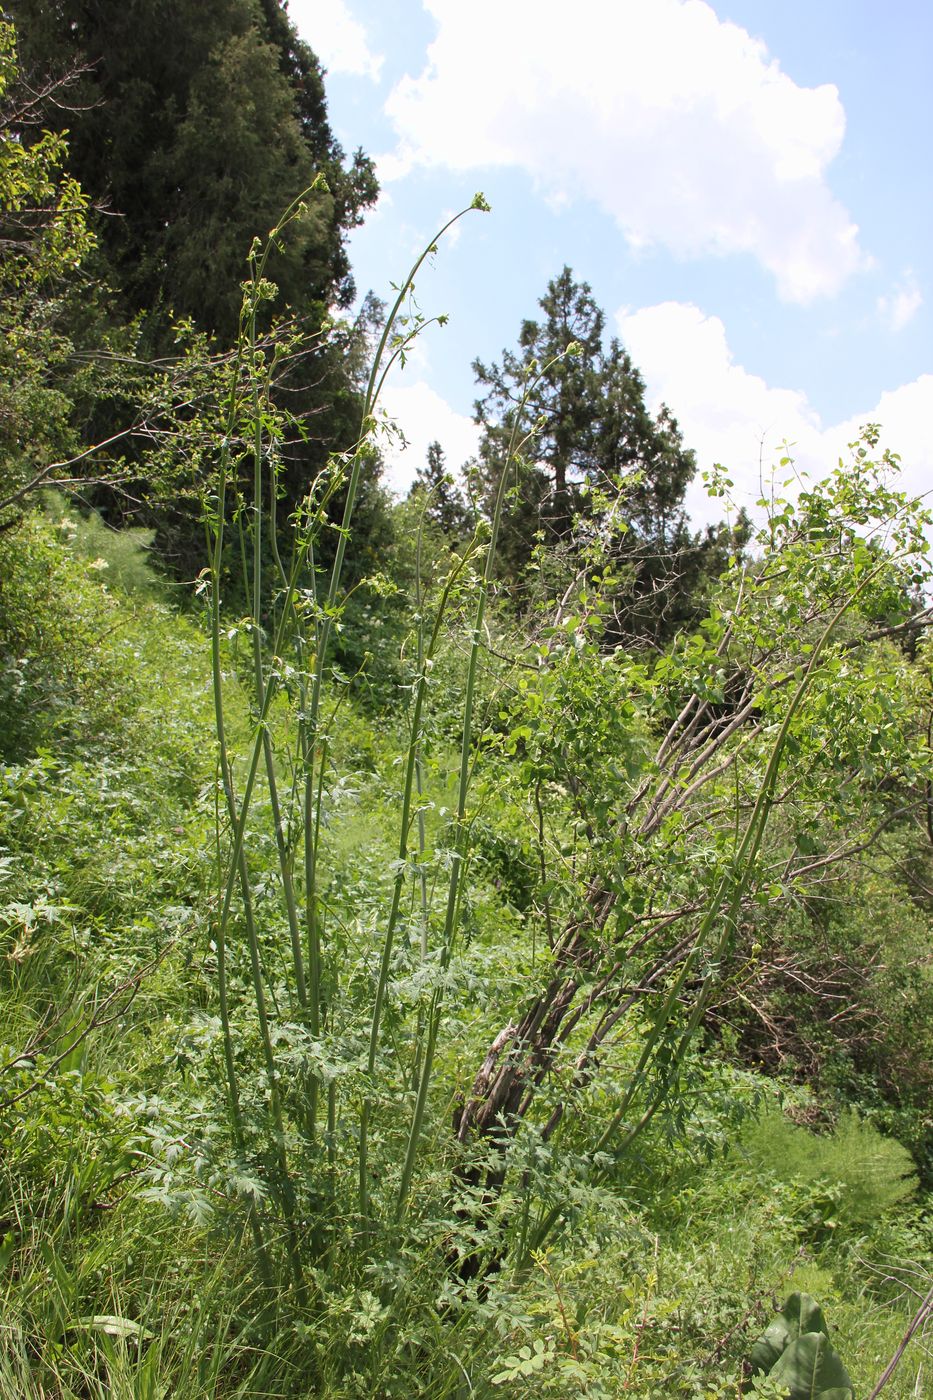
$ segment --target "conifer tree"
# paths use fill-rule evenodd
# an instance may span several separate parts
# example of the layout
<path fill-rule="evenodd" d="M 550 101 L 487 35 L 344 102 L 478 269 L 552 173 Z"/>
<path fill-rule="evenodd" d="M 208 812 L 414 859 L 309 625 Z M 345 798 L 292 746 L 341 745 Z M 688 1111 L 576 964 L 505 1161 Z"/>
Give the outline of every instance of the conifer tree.
<path fill-rule="evenodd" d="M 604 346 L 605 317 L 586 282 L 578 283 L 566 265 L 539 302 L 544 318 L 522 322 L 517 352 L 505 350 L 500 364 L 473 363 L 477 380 L 488 392 L 475 404 L 475 416 L 483 431 L 480 454 L 487 494 L 492 495 L 499 479 L 517 405 L 528 382 L 533 384 L 524 409 L 527 429 L 535 428 L 528 449 L 529 464 L 520 481 L 518 513 L 511 524 L 508 552 L 511 567 L 519 571 L 530 556 L 536 533 L 548 544 L 568 541 L 576 517 L 591 515 L 602 507 L 589 501 L 593 496 L 614 498 L 625 491 L 628 522 L 645 539 L 667 542 L 682 523 L 682 497 L 695 467 L 693 454 L 684 446 L 676 422 L 666 408 L 653 418 L 644 402 L 645 383 L 616 338 Z"/>
<path fill-rule="evenodd" d="M 145 313 L 149 339 L 157 350 L 170 343 L 169 309 L 229 342 L 235 332 L 244 262 L 253 237 L 266 235 L 285 206 L 323 173 L 330 193 L 317 196 L 270 273 L 281 289 L 280 302 L 300 312 L 351 303 L 354 292 L 344 240 L 378 192 L 371 161 L 358 152 L 348 166 L 328 123 L 321 64 L 301 40 L 276 0 L 26 0 L 12 0 L 9 7 L 20 32 L 20 50 L 28 72 L 84 68 L 79 100 L 59 120 L 69 128 L 70 167 L 93 202 L 106 202 L 110 212 L 96 229 L 114 281 L 123 294 L 128 314 Z"/>
<path fill-rule="evenodd" d="M 723 545 L 718 531 L 694 538 L 685 513 L 683 496 L 696 468 L 694 454 L 685 446 L 676 420 L 665 405 L 652 415 L 645 402 L 645 381 L 616 337 L 605 343 L 605 317 L 586 282 L 577 282 L 566 265 L 539 302 L 543 317 L 522 322 L 516 351 L 505 350 L 499 363 L 474 362 L 474 372 L 485 394 L 475 405 L 475 419 L 482 429 L 478 474 L 487 508 L 496 495 L 516 414 L 524 396 L 522 432 L 531 432 L 502 532 L 500 551 L 506 578 L 521 586 L 538 544 L 563 558 L 571 569 L 580 563 L 582 542 L 602 532 L 621 579 L 616 610 L 616 635 L 662 636 L 691 611 L 687 601 L 704 574 L 711 551 L 719 562 Z"/>
<path fill-rule="evenodd" d="M 352 445 L 360 425 L 358 362 L 344 334 L 338 341 L 317 334 L 332 308 L 348 308 L 355 295 L 345 240 L 378 193 L 372 162 L 359 151 L 348 162 L 328 123 L 322 67 L 277 0 L 10 0 L 26 75 L 37 87 L 46 73 L 78 72 L 67 110 L 48 112 L 49 125 L 68 128 L 69 166 L 94 208 L 107 210 L 91 221 L 97 244 L 96 276 L 113 287 L 115 316 L 137 326 L 134 350 L 148 361 L 177 355 L 176 322 L 183 319 L 211 338 L 220 352 L 235 340 L 247 254 L 255 236 L 264 239 L 289 204 L 322 175 L 327 188 L 314 191 L 267 270 L 280 291 L 271 311 L 292 316 L 306 335 L 307 352 L 293 371 L 281 374 L 278 389 L 296 427 L 293 440 L 284 445 L 282 520 L 302 497 L 330 454 Z M 165 559 L 185 578 L 200 566 L 203 541 L 197 508 L 155 490 L 141 458 L 133 488 Z M 100 407 L 89 434 L 100 441 L 123 428 L 133 406 L 117 403 Z M 374 528 L 384 536 L 384 502 L 374 479 L 367 479 Z M 125 501 L 108 497 L 96 501 L 115 521 L 124 515 Z"/>
<path fill-rule="evenodd" d="M 425 502 L 424 512 L 427 519 L 433 521 L 449 539 L 456 540 L 465 537 L 473 526 L 473 513 L 446 465 L 445 454 L 439 441 L 435 440 L 428 445 L 425 465 L 417 470 L 410 494 L 423 497 Z"/>

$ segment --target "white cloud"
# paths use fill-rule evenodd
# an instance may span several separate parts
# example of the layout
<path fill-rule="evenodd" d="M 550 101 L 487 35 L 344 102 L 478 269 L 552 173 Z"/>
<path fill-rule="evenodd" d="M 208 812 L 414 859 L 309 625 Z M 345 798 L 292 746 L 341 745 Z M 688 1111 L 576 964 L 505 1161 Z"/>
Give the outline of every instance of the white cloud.
<path fill-rule="evenodd" d="M 792 444 L 791 454 L 798 470 L 819 479 L 833 469 L 865 422 L 881 423 L 883 430 L 882 444 L 901 454 L 904 488 L 921 495 L 933 484 L 933 445 L 928 428 L 933 414 L 933 375 L 927 374 L 892 391 L 883 392 L 876 403 L 842 423 L 825 427 L 803 391 L 772 386 L 734 361 L 722 321 L 691 304 L 670 302 L 616 314 L 619 332 L 645 378 L 652 409 L 665 401 L 677 418 L 686 443 L 697 451 L 698 479 L 690 488 L 687 505 L 697 524 L 721 517 L 721 503 L 707 499 L 698 473 L 720 462 L 735 483 L 735 500 L 754 511 L 754 502 L 768 485 L 783 442 Z M 789 473 L 778 471 L 779 481 Z"/>
<path fill-rule="evenodd" d="M 302 38 L 307 42 L 329 71 L 364 76 L 378 81 L 384 57 L 371 52 L 364 27 L 350 12 L 344 0 L 290 0 L 289 15 Z"/>
<path fill-rule="evenodd" d="M 876 405 L 867 412 L 853 417 L 829 431 L 829 435 L 841 444 L 852 441 L 863 422 L 881 423 L 883 429 L 882 446 L 887 446 L 901 457 L 902 482 L 905 489 L 918 495 L 928 495 L 933 489 L 933 444 L 930 433 L 930 424 L 933 417 L 933 374 L 927 373 L 906 384 L 882 393 Z"/>
<path fill-rule="evenodd" d="M 421 77 L 406 77 L 395 87 L 386 106 L 399 138 L 395 156 L 379 161 L 382 179 L 399 178 L 419 163 L 464 170 L 485 166 L 520 166 L 531 173 L 548 199 L 590 198 L 612 214 L 634 249 L 662 245 L 681 256 L 752 254 L 775 276 L 782 297 L 803 303 L 834 292 L 867 261 L 859 248 L 857 228 L 825 183 L 825 172 L 844 140 L 845 115 L 835 86 L 799 87 L 742 27 L 720 21 L 705 0 L 580 0 L 569 9 L 564 0 L 423 0 L 439 27 Z"/>
<path fill-rule="evenodd" d="M 890 295 L 879 296 L 877 303 L 877 310 L 882 321 L 892 332 L 896 333 L 903 329 L 912 319 L 923 303 L 923 296 L 912 271 L 908 270 L 903 279 Z"/>
<path fill-rule="evenodd" d="M 454 474 L 478 450 L 479 430 L 468 416 L 458 413 L 422 378 L 407 384 L 396 379 L 389 382 L 382 396 L 382 406 L 388 416 L 401 430 L 408 445 L 403 447 L 395 436 L 384 436 L 380 445 L 386 464 L 384 482 L 395 494 L 405 494 L 418 469 L 425 465 L 428 446 L 434 439 L 441 443 L 449 470 Z"/>

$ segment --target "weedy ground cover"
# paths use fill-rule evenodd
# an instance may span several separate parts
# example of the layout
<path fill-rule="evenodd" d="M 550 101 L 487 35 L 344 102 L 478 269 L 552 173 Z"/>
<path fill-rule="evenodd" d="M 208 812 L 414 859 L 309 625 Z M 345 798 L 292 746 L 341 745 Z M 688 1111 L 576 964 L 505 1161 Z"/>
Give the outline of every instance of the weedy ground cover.
<path fill-rule="evenodd" d="M 737 1396 L 749 1347 L 782 1293 L 808 1291 L 832 1310 L 835 1342 L 861 1395 L 893 1349 L 924 1283 L 930 1226 L 904 1150 L 852 1115 L 817 1136 L 779 1115 L 766 1077 L 735 1067 L 713 1036 L 734 989 L 754 996 L 763 924 L 835 893 L 825 879 L 921 803 L 930 772 L 924 649 L 897 650 L 890 636 L 910 635 L 924 521 L 861 446 L 853 467 L 773 516 L 755 562 L 733 559 L 702 628 L 651 659 L 601 645 L 605 577 L 594 559 L 546 614 L 517 622 L 496 594 L 495 535 L 509 498 L 505 475 L 495 517 L 459 551 L 429 551 L 419 526 L 402 638 L 378 701 L 338 645 L 349 605 L 341 578 L 382 377 L 424 325 L 403 291 L 375 356 L 358 449 L 334 461 L 290 522 L 275 516 L 284 418 L 273 393 L 277 348 L 260 326 L 270 291 L 255 248 L 205 504 L 211 557 L 192 613 L 170 604 L 135 543 L 57 506 L 0 535 L 2 614 L 3 1163 L 0 1171 L 4 1395 L 611 1396 Z M 890 1381 L 890 1397 L 921 1393 L 923 1348 Z M 516 412 L 511 457 L 519 472 L 531 426 Z M 384 578 L 353 587 L 377 604 Z"/>
<path fill-rule="evenodd" d="M 449 1097 L 438 1104 L 416 1216 L 399 1229 L 370 1230 L 364 1267 L 352 1218 L 333 1219 L 330 1269 L 313 1271 L 314 1307 L 284 1306 L 270 1325 L 243 1218 L 245 1200 L 264 1201 L 261 1151 L 245 1164 L 230 1153 L 209 922 L 216 914 L 216 772 L 210 759 L 209 645 L 202 629 L 157 597 L 142 600 L 106 583 L 108 572 L 74 545 L 75 529 L 35 518 L 5 560 L 22 605 L 18 659 L 42 660 L 46 718 L 27 746 L 20 724 L 4 765 L 4 1040 L 8 1062 L 45 1028 L 45 1038 L 3 1076 L 4 1096 L 31 1091 L 4 1114 L 3 1198 L 4 1344 L 0 1381 L 3 1395 L 468 1394 L 733 1394 L 749 1340 L 782 1289 L 806 1288 L 832 1310 L 835 1340 L 861 1395 L 899 1339 L 930 1248 L 924 1212 L 907 1203 L 885 1216 L 889 1179 L 840 1241 L 840 1180 L 806 1157 L 789 1176 L 787 1151 L 758 1135 L 758 1155 L 740 1147 L 741 1128 L 762 1093 L 757 1080 L 695 1060 L 687 1131 L 661 1122 L 611 1183 L 589 1185 L 533 1139 L 524 1142 L 526 1183 L 545 1193 L 564 1192 L 569 1226 L 516 1277 L 507 1271 L 465 1288 L 452 1279 L 438 1241 L 469 1229 L 450 1197 Z M 392 889 L 391 838 L 397 767 L 390 733 L 405 731 L 398 713 L 375 724 L 346 697 L 337 749 L 342 760 L 328 799 L 328 903 L 350 990 L 363 1004 L 373 985 L 371 939 Z M 520 911 L 501 899 L 502 846 L 514 841 L 514 823 L 486 794 L 471 906 L 471 972 L 451 996 L 442 1071 L 455 1094 L 461 1060 L 481 1052 L 486 1029 L 537 958 Z M 149 971 L 60 1062 L 72 1026 L 79 1037 L 110 994 L 143 966 Z M 250 737 L 249 709 L 231 662 L 226 706 L 244 743 Z M 888 1392 L 910 1397 L 927 1361 L 921 1351 Z M 417 976 L 420 944 L 410 935 L 395 975 Z M 353 1135 L 333 1153 L 353 1195 Z M 808 1151 L 833 1163 L 836 1150 L 822 1137 Z M 503 1195 L 503 1212 L 518 1204 L 522 1176 Z M 76 635 L 96 682 L 81 682 Z M 260 870 L 276 871 L 277 853 L 268 841 Z M 248 959 L 239 959 L 238 986 L 248 992 Z M 456 681 L 457 652 L 437 667 Z M 270 949 L 288 936 L 281 921 Z M 244 1068 L 259 1046 L 243 1046 Z"/>

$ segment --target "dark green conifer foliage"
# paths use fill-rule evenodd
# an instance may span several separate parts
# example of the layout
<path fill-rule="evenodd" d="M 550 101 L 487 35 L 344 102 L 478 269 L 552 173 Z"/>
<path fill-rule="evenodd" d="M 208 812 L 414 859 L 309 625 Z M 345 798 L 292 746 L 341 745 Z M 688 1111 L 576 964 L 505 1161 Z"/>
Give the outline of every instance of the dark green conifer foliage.
<path fill-rule="evenodd" d="M 182 317 L 224 349 L 236 339 L 241 284 L 252 239 L 266 236 L 286 207 L 322 174 L 327 188 L 315 190 L 267 270 L 280 291 L 270 312 L 296 318 L 307 338 L 300 362 L 279 369 L 279 391 L 295 429 L 283 445 L 281 520 L 285 520 L 332 452 L 352 445 L 359 429 L 360 407 L 355 355 L 345 336 L 317 336 L 330 309 L 348 307 L 355 295 L 345 241 L 378 193 L 372 162 L 359 151 L 348 163 L 328 124 L 322 69 L 312 50 L 301 39 L 277 0 L 11 0 L 26 77 L 77 72 L 66 108 L 49 110 L 47 120 L 69 130 L 69 168 L 100 213 L 93 221 L 100 263 L 96 274 L 115 288 L 117 316 L 140 325 L 134 348 L 143 360 L 177 355 L 175 322 Z M 132 497 L 144 503 L 135 520 L 156 528 L 158 548 L 175 572 L 187 579 L 200 567 L 203 542 L 197 503 L 153 486 L 151 461 L 137 462 Z M 133 419 L 134 405 L 118 402 L 99 408 L 86 433 L 90 441 L 106 439 Z M 368 503 L 374 529 L 383 542 L 387 525 L 383 501 L 372 480 Z M 112 521 L 125 518 L 127 499 L 105 494 L 94 499 Z"/>
<path fill-rule="evenodd" d="M 454 541 L 468 536 L 473 527 L 474 517 L 471 509 L 447 468 L 445 454 L 439 441 L 435 440 L 428 446 L 425 465 L 417 470 L 410 494 L 422 497 L 425 502 L 424 513 L 426 518 L 438 526 L 445 536 Z"/>
<path fill-rule="evenodd" d="M 348 167 L 328 124 L 321 66 L 274 0 L 11 0 L 26 71 L 85 69 L 73 111 L 60 113 L 61 124 L 70 128 L 70 168 L 94 202 L 106 202 L 111 213 L 100 221 L 99 236 L 129 313 L 146 312 L 150 336 L 157 349 L 166 338 L 169 308 L 229 342 L 235 331 L 244 261 L 253 236 L 265 235 L 284 207 L 323 172 L 331 193 L 317 197 L 270 273 L 280 286 L 281 302 L 303 312 L 333 304 L 347 305 L 354 295 L 344 240 L 378 192 L 371 162 L 359 152 Z"/>
<path fill-rule="evenodd" d="M 542 319 L 523 321 L 517 351 L 505 350 L 500 364 L 474 363 L 474 373 L 487 394 L 475 404 L 475 416 L 483 431 L 478 472 L 486 500 L 495 493 L 517 402 L 533 363 L 544 369 L 527 403 L 527 429 L 536 428 L 527 448 L 528 458 L 504 532 L 502 555 L 507 576 L 518 584 L 526 573 L 537 541 L 564 551 L 571 563 L 580 558 L 581 533 L 612 530 L 615 561 L 625 569 L 617 616 L 618 630 L 626 634 L 663 634 L 684 617 L 684 601 L 704 573 L 703 556 L 712 548 L 721 553 L 718 531 L 703 540 L 690 534 L 683 497 L 696 468 L 694 454 L 684 445 L 678 424 L 665 405 L 654 416 L 645 405 L 645 382 L 618 339 L 604 343 L 605 317 L 586 282 L 577 282 L 566 265 L 540 300 Z M 578 352 L 566 353 L 574 341 Z"/>
<path fill-rule="evenodd" d="M 488 393 L 475 404 L 476 421 L 482 426 L 481 471 L 487 495 L 494 495 L 514 417 L 514 407 L 532 362 L 549 366 L 536 385 L 527 404 L 528 426 L 539 425 L 529 452 L 533 464 L 523 477 L 518 499 L 510 515 L 503 544 L 506 565 L 517 574 L 529 560 L 537 530 L 549 544 L 567 539 L 582 502 L 584 486 L 591 480 L 597 465 L 594 456 L 599 415 L 599 377 L 604 319 L 586 284 L 576 284 L 568 267 L 552 282 L 539 302 L 545 321 L 524 320 L 520 331 L 518 352 L 504 350 L 501 365 L 474 361 L 474 374 Z M 567 347 L 574 341 L 580 346 L 580 354 L 566 358 Z"/>

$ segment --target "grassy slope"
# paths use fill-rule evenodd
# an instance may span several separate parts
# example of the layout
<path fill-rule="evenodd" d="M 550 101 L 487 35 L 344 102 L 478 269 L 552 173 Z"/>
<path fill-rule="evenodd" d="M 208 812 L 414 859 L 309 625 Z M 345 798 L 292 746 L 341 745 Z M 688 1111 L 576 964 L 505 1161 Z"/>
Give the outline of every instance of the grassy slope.
<path fill-rule="evenodd" d="M 879 1224 L 864 1197 L 864 1143 L 851 1161 L 831 1143 L 814 1168 L 787 1170 L 793 1154 L 780 1123 L 746 1153 L 737 1150 L 736 1108 L 750 1108 L 763 1084 L 752 1076 L 697 1062 L 699 1113 L 689 1140 L 667 1142 L 659 1131 L 617 1187 L 581 1198 L 573 1229 L 519 1281 L 500 1279 L 465 1311 L 437 1302 L 444 1275 L 417 1234 L 398 1241 L 380 1276 L 335 1270 L 314 1309 L 259 1334 L 248 1251 L 240 1233 L 235 1182 L 220 1167 L 224 1134 L 209 922 L 214 893 L 215 792 L 207 647 L 197 625 L 167 605 L 132 545 L 65 518 L 35 519 L 0 538 L 0 914 L 2 921 L 0 1040 L 7 1063 L 39 1033 L 39 1046 L 0 1076 L 3 1099 L 38 1086 L 4 1111 L 0 1198 L 0 1396 L 376 1395 L 735 1396 L 739 1360 L 780 1294 L 799 1286 L 819 1295 L 860 1395 L 867 1392 L 896 1343 L 931 1253 L 930 1229 L 916 1209 L 901 1205 Z M 345 937 L 347 965 L 365 966 L 368 910 L 377 908 L 393 768 L 386 717 L 369 721 L 347 708 L 340 726 L 343 775 L 332 804 L 335 938 Z M 525 957 L 518 921 L 499 910 L 492 886 L 478 891 L 477 925 L 492 927 L 484 960 L 487 1000 Z M 885 1393 L 892 1400 L 922 1394 L 932 1365 L 917 1346 Z M 445 1082 L 472 1061 L 475 1031 L 455 1025 Z M 143 978 L 105 1006 L 103 1024 L 58 1060 L 109 995 L 148 966 Z M 227 696 L 234 723 L 245 730 L 249 718 L 233 678 Z M 445 1117 L 439 1107 L 435 1141 L 443 1146 Z"/>

